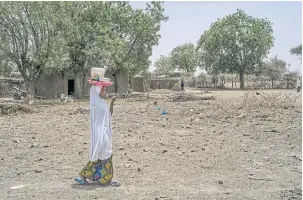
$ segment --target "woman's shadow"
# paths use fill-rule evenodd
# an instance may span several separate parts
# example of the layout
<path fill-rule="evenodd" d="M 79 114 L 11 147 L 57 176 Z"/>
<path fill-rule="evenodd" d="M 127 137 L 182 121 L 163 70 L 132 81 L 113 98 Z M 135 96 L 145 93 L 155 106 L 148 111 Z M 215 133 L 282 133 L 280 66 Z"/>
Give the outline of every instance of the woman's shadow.
<path fill-rule="evenodd" d="M 85 190 L 94 190 L 100 188 L 105 188 L 118 187 L 122 186 L 118 183 L 112 184 L 105 186 L 101 185 L 98 183 L 94 183 L 83 185 L 82 185 L 78 183 L 73 183 L 72 185 L 71 183 L 71 187 L 74 189 Z"/>

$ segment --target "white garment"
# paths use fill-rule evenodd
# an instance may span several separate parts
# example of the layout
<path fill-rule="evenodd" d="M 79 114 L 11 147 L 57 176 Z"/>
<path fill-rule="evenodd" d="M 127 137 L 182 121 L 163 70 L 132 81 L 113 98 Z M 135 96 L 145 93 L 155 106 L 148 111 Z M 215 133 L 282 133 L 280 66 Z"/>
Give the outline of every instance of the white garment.
<path fill-rule="evenodd" d="M 103 160 L 107 159 L 111 156 L 112 152 L 112 139 L 111 118 L 111 114 L 109 109 L 106 103 L 99 95 L 101 90 L 101 86 L 92 85 L 90 91 L 90 121 L 91 125 L 90 148 L 90 161 Z"/>
<path fill-rule="evenodd" d="M 301 82 L 300 79 L 297 79 L 297 88 L 301 86 Z"/>

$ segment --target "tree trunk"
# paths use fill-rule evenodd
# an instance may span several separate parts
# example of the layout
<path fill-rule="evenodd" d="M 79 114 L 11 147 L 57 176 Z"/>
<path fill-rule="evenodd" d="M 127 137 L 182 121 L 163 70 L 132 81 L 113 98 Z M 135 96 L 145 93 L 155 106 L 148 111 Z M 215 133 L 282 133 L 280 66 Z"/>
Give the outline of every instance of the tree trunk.
<path fill-rule="evenodd" d="M 240 89 L 244 89 L 244 72 L 242 71 L 239 72 L 240 85 Z"/>
<path fill-rule="evenodd" d="M 234 86 L 234 81 L 232 81 L 232 89 Z"/>
<path fill-rule="evenodd" d="M 116 70 L 114 74 L 114 79 L 115 89 L 115 93 L 118 93 L 118 83 L 117 76 L 118 70 Z"/>
<path fill-rule="evenodd" d="M 271 84 L 272 82 L 271 86 L 272 84 L 272 90 L 274 87 L 274 81 L 275 80 L 271 79 Z"/>
<path fill-rule="evenodd" d="M 75 94 L 76 98 L 80 99 L 83 98 L 83 92 L 82 88 L 83 88 L 81 83 L 82 83 L 81 73 L 79 72 L 78 71 L 75 75 L 74 85 L 75 89 Z"/>
<path fill-rule="evenodd" d="M 31 80 L 33 81 L 28 80 L 27 82 L 26 80 L 26 88 L 27 98 L 32 99 L 34 98 L 35 94 L 35 81 Z"/>
<path fill-rule="evenodd" d="M 85 88 L 86 86 L 85 82 L 86 80 L 86 75 L 84 72 L 82 79 L 82 84 L 83 98 L 86 94 Z"/>
<path fill-rule="evenodd" d="M 129 82 L 131 90 L 132 89 L 134 89 L 134 76 L 132 73 L 129 77 Z"/>

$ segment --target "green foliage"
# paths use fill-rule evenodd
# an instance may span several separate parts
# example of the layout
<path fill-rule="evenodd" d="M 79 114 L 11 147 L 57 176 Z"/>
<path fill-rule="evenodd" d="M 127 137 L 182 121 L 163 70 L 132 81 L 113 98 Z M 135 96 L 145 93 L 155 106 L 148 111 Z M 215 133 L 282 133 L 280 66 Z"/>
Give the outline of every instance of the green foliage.
<path fill-rule="evenodd" d="M 106 2 L 102 12 L 98 6 L 99 15 L 97 16 L 98 22 L 103 21 L 105 22 L 96 27 L 99 31 L 97 44 L 102 46 L 103 50 L 105 53 L 105 57 L 111 71 L 128 71 L 134 73 L 144 71 L 149 67 L 150 63 L 149 58 L 152 54 L 152 47 L 158 44 L 160 37 L 159 33 L 161 22 L 166 21 L 168 18 L 164 16 L 164 10 L 162 6 L 163 2 L 151 2 L 151 4 L 147 3 L 147 7 L 144 11 L 141 9 L 133 10 L 127 2 L 112 2 L 108 3 Z"/>
<path fill-rule="evenodd" d="M 173 49 L 171 53 L 170 52 L 171 63 L 174 68 L 176 68 L 181 71 L 190 73 L 196 71 L 197 63 L 197 58 L 194 44 L 190 43 L 188 43 L 186 44 L 180 45 Z"/>
<path fill-rule="evenodd" d="M 266 76 L 271 77 L 269 78 L 273 81 L 280 80 L 285 72 L 286 72 L 286 62 L 282 60 L 279 60 L 276 55 L 275 57 L 270 59 L 270 61 L 265 63 L 265 69 L 263 74 Z"/>
<path fill-rule="evenodd" d="M 156 60 L 154 65 L 156 69 L 155 70 L 156 73 L 161 74 L 167 74 L 174 71 L 174 69 L 171 62 L 171 58 L 166 56 L 161 55 L 160 58 L 159 58 Z"/>
<path fill-rule="evenodd" d="M 33 81 L 40 75 L 46 65 L 51 53 L 56 35 L 55 19 L 57 14 L 56 9 L 57 4 L 48 2 L 0 2 L 0 39 L 1 43 L 0 47 L 2 55 L 7 56 L 10 60 L 16 64 L 22 75 L 25 81 Z"/>
<path fill-rule="evenodd" d="M 10 76 L 12 72 L 16 69 L 16 65 L 9 60 L 9 59 L 2 55 L 1 57 L 0 55 L 0 76 L 4 76 L 5 77 Z"/>
<path fill-rule="evenodd" d="M 296 71 L 292 71 L 294 72 L 289 72 L 284 74 L 283 76 L 283 80 L 291 81 L 295 81 L 296 79 L 301 77 L 300 73 Z"/>
<path fill-rule="evenodd" d="M 136 73 L 147 70 L 150 64 L 149 58 L 152 54 L 152 50 L 153 46 L 157 45 L 160 38 L 159 32 L 162 23 L 168 19 L 164 14 L 163 2 L 155 2 L 147 3 L 145 10 L 139 9 L 133 9 L 128 2 L 79 2 L 0 2 L 0 56 L 4 56 L 8 58 L 10 62 L 15 63 L 22 75 L 27 85 L 28 90 L 34 91 L 34 84 L 42 73 L 49 73 L 68 70 L 78 74 L 86 71 L 92 67 L 101 67 L 108 66 L 108 69 L 114 72 L 119 71 L 127 71 L 131 73 Z"/>
<path fill-rule="evenodd" d="M 257 66 L 262 64 L 262 59 L 266 57 L 273 44 L 273 31 L 271 22 L 266 19 L 254 18 L 248 15 L 241 10 L 237 10 L 237 12 L 226 16 L 212 24 L 209 30 L 205 31 L 203 35 L 199 38 L 197 49 L 199 62 L 208 72 L 237 73 L 240 77 L 240 88 L 244 89 L 244 74 L 252 74 L 256 73 Z"/>
<path fill-rule="evenodd" d="M 291 49 L 290 52 L 292 55 L 300 56 L 299 57 L 301 61 L 302 59 L 302 44 L 296 47 Z"/>
<path fill-rule="evenodd" d="M 92 26 L 92 17 L 89 15 L 92 15 L 90 6 L 89 2 L 60 2 L 60 9 L 61 23 L 57 25 L 62 28 L 60 32 L 62 48 L 63 48 L 62 57 L 66 57 L 68 58 L 62 68 L 62 69 L 66 70 L 66 68 L 76 73 L 85 71 L 86 63 L 89 58 L 89 53 L 96 38 L 94 36 L 95 32 Z"/>
<path fill-rule="evenodd" d="M 190 73 L 194 73 L 198 64 L 197 62 L 197 58 L 195 50 L 195 46 L 191 43 L 187 43 L 187 44 L 180 45 L 174 48 L 169 55 L 170 56 L 164 56 L 162 55 L 156 60 L 155 65 L 156 70 L 155 72 L 163 74 L 167 74 L 172 73 L 177 69 L 182 72 Z"/>
<path fill-rule="evenodd" d="M 58 3 L 54 2 L 0 2 L 0 49 L 1 55 L 7 57 L 9 61 L 14 63 L 17 67 L 25 81 L 27 87 L 27 91 L 30 96 L 33 96 L 35 83 L 41 74 L 45 69 L 48 61 L 52 55 L 54 45 L 56 41 L 57 33 L 56 21 L 58 21 Z"/>

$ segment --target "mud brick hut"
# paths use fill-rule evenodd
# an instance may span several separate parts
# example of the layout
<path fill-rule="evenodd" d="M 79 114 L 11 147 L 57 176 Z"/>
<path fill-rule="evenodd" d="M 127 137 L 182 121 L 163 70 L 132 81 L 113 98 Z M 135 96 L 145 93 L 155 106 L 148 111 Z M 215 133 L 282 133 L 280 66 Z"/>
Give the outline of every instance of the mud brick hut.
<path fill-rule="evenodd" d="M 89 97 L 89 92 L 90 86 L 87 80 L 91 74 L 87 73 L 78 75 L 71 73 L 67 73 L 61 72 L 63 73 L 58 73 L 50 75 L 45 75 L 47 74 L 42 75 L 36 85 L 36 95 L 46 97 L 47 99 L 60 98 L 61 94 L 69 95 L 73 95 L 77 98 L 85 98 Z M 106 72 L 105 77 L 110 79 L 114 83 L 111 87 L 107 88 L 107 93 L 122 93 L 127 91 L 129 82 L 129 75 L 125 72 L 117 73 L 115 77 L 111 72 Z M 117 87 L 114 85 L 117 84 Z"/>
<path fill-rule="evenodd" d="M 172 89 L 178 81 L 177 79 L 170 79 L 172 78 L 168 79 L 168 78 L 163 79 L 157 78 L 153 78 L 155 79 L 151 79 L 151 83 L 150 85 L 151 89 Z"/>
<path fill-rule="evenodd" d="M 129 84 L 131 89 L 135 92 L 148 92 L 150 90 L 151 78 L 150 74 L 148 73 L 144 73 L 140 75 L 130 75 L 129 78 Z"/>

